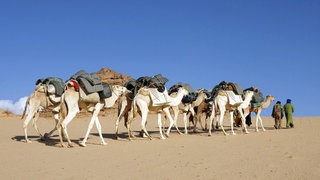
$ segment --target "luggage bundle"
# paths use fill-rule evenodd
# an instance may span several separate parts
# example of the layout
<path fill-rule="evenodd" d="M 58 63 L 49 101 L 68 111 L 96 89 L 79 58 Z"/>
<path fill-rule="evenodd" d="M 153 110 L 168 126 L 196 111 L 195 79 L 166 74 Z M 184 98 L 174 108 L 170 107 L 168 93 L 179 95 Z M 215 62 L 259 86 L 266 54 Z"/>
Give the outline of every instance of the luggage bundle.
<path fill-rule="evenodd" d="M 90 74 L 83 70 L 80 70 L 74 75 L 69 78 L 72 79 L 76 80 L 85 93 L 86 94 L 98 93 L 99 97 L 102 99 L 106 98 L 111 97 L 112 93 L 109 84 L 105 83 L 103 84 L 99 77 L 96 73 L 92 73 Z"/>
<path fill-rule="evenodd" d="M 59 97 L 63 94 L 64 90 L 64 84 L 62 79 L 61 78 L 51 77 L 47 77 L 49 78 L 42 79 L 38 79 L 35 84 L 38 85 L 45 85 L 49 94 L 53 94 L 58 97 Z"/>

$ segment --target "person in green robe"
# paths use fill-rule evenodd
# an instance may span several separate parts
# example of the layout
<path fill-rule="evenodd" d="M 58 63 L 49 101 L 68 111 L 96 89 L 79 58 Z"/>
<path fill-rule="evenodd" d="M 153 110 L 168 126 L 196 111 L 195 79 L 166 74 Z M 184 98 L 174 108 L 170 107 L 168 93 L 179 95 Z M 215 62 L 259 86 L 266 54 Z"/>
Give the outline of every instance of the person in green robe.
<path fill-rule="evenodd" d="M 294 111 L 294 106 L 291 102 L 291 99 L 287 99 L 287 101 L 285 105 L 284 104 L 284 108 L 286 120 L 286 123 L 287 121 L 286 126 L 288 128 L 294 128 L 293 120 L 292 119 L 292 115 Z"/>

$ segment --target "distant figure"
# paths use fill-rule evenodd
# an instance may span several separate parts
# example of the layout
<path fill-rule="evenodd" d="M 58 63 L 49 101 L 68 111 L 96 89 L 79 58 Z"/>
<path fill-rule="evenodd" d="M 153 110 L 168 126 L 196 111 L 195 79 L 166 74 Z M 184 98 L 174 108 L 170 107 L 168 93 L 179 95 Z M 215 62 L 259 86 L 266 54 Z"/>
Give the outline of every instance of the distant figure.
<path fill-rule="evenodd" d="M 289 127 L 294 128 L 293 120 L 292 119 L 292 115 L 294 111 L 294 106 L 291 102 L 291 99 L 287 99 L 287 103 L 284 105 L 284 109 L 286 118 L 286 127 L 289 128 Z"/>
<path fill-rule="evenodd" d="M 281 121 L 284 115 L 284 108 L 282 106 L 280 101 L 277 101 L 275 105 L 273 106 L 272 115 L 272 116 L 275 120 L 275 126 L 274 124 L 275 129 L 280 129 L 282 128 Z"/>
<path fill-rule="evenodd" d="M 252 123 L 251 118 L 251 112 L 249 112 L 249 113 L 246 117 L 246 124 L 250 127 Z"/>

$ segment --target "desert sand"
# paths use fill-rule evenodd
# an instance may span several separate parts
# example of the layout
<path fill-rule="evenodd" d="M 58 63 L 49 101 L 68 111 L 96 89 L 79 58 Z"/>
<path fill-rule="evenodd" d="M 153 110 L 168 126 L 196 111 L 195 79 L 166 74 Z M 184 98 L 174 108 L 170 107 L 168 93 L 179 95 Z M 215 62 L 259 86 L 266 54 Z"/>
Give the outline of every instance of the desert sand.
<path fill-rule="evenodd" d="M 23 121 L 20 116 L 10 115 L 1 115 L 0 120 L 0 166 L 1 179 L 43 179 L 134 179 L 165 179 L 169 180 L 178 179 L 297 179 L 320 179 L 320 130 L 320 117 L 294 117 L 295 128 L 277 130 L 273 128 L 274 122 L 271 117 L 262 117 L 266 131 L 255 132 L 255 122 L 253 118 L 253 125 L 249 127 L 249 134 L 244 134 L 240 128 L 236 128 L 237 135 L 224 136 L 221 130 L 214 131 L 212 136 L 208 136 L 208 132 L 202 131 L 195 133 L 191 132 L 187 135 L 179 135 L 174 128 L 168 139 L 164 140 L 159 139 L 156 115 L 151 113 L 148 117 L 148 123 L 147 128 L 155 140 L 150 140 L 146 138 L 137 137 L 132 141 L 128 141 L 126 129 L 121 120 L 120 129 L 120 139 L 116 140 L 114 136 L 116 113 L 107 113 L 99 116 L 102 127 L 103 135 L 108 145 L 100 145 L 100 140 L 96 128 L 93 128 L 87 143 L 87 147 L 80 147 L 78 143 L 85 135 L 90 117 L 80 115 L 69 124 L 68 128 L 70 137 L 74 143 L 74 148 L 61 148 L 56 131 L 50 139 L 41 142 L 30 122 L 28 129 L 29 138 L 34 142 L 25 144 L 22 126 Z M 39 117 L 38 125 L 42 133 L 48 132 L 54 127 L 54 120 L 50 117 Z M 133 123 L 133 129 L 138 136 L 140 119 L 138 117 Z M 227 118 L 224 123 L 229 132 L 230 128 Z M 179 125 L 182 131 L 182 116 L 179 116 Z M 284 119 L 281 124 L 285 126 Z"/>

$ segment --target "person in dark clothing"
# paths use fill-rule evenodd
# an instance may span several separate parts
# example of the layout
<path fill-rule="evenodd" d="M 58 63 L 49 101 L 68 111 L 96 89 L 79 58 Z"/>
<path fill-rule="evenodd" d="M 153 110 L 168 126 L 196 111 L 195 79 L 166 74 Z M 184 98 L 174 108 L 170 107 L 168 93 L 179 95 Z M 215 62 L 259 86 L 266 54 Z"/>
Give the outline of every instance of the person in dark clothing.
<path fill-rule="evenodd" d="M 274 105 L 272 113 L 272 117 L 275 119 L 275 123 L 274 127 L 277 129 L 281 129 L 282 128 L 281 123 L 281 121 L 284 115 L 284 108 L 282 106 L 280 101 L 276 101 L 278 102 Z"/>

